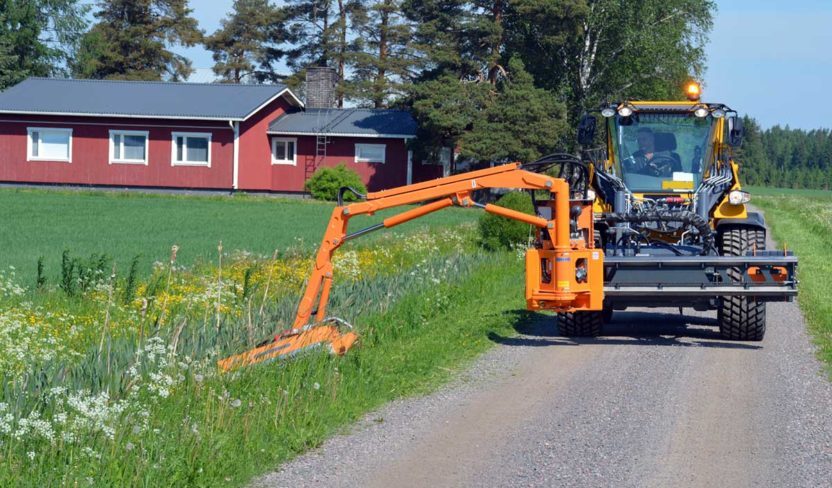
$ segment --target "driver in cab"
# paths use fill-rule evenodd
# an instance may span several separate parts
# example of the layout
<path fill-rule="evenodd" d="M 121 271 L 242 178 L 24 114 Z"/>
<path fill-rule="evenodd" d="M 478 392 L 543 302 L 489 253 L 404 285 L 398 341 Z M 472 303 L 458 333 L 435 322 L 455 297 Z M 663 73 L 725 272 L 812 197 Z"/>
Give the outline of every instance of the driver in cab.
<path fill-rule="evenodd" d="M 631 157 L 624 161 L 630 171 L 641 174 L 657 177 L 668 177 L 672 175 L 673 169 L 673 158 L 670 151 L 657 151 L 655 146 L 656 138 L 652 129 L 648 128 L 640 128 L 637 133 L 637 142 L 639 149 L 633 153 Z"/>

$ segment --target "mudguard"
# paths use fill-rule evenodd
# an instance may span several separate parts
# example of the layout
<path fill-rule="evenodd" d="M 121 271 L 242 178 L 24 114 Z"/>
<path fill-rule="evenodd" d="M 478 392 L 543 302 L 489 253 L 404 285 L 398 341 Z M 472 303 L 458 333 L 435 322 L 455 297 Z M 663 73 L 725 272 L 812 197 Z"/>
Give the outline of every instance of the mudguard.
<path fill-rule="evenodd" d="M 718 220 L 716 224 L 716 228 L 717 232 L 721 228 L 728 226 L 746 226 L 766 231 L 766 228 L 764 216 L 758 212 L 747 212 L 747 218 L 743 219 L 735 218 L 726 218 Z"/>

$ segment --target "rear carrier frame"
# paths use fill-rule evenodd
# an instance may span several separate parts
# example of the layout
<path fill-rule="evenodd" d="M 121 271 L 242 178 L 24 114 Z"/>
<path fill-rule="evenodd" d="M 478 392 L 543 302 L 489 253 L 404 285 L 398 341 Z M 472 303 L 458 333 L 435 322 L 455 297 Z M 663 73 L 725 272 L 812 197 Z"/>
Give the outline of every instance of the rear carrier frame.
<path fill-rule="evenodd" d="M 786 302 L 793 301 L 798 292 L 796 274 L 798 259 L 789 252 L 779 251 L 759 251 L 755 254 L 744 256 L 670 256 L 655 255 L 641 256 L 605 256 L 604 261 L 604 284 L 605 305 L 620 309 L 629 306 L 693 306 L 699 309 L 710 309 L 716 307 L 716 298 L 728 296 L 746 296 L 762 302 Z M 733 279 L 729 273 L 740 277 Z"/>

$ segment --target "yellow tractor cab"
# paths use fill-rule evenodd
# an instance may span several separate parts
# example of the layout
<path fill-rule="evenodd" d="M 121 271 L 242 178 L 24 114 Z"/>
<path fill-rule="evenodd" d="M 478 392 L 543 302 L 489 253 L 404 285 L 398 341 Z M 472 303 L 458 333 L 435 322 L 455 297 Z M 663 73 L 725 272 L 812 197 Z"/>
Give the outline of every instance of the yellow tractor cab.
<path fill-rule="evenodd" d="M 601 105 L 599 111 L 606 130 L 605 147 L 584 151 L 593 196 L 595 247 L 604 249 L 604 312 L 581 312 L 562 315 L 560 329 L 570 335 L 600 335 L 602 323 L 610 318 L 613 311 L 635 306 L 687 308 L 716 311 L 722 337 L 740 340 L 761 340 L 765 332 L 765 302 L 770 301 L 790 301 L 797 293 L 796 258 L 786 251 L 766 251 L 766 226 L 762 215 L 746 208 L 751 196 L 741 188 L 738 165 L 732 151 L 742 143 L 743 129 L 741 118 L 725 104 L 700 102 L 698 85 L 687 86 L 688 101 L 626 101 Z M 578 142 L 585 148 L 596 143 L 595 130 L 599 114 L 586 114 L 578 126 Z"/>

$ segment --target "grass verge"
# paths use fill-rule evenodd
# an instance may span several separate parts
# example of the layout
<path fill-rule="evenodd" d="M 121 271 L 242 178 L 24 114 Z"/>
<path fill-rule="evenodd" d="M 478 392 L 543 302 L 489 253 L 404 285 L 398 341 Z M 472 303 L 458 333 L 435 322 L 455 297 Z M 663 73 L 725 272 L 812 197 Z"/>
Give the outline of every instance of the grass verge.
<path fill-rule="evenodd" d="M 213 362 L 226 354 L 240 351 L 290 319 L 309 257 L 288 255 L 276 261 L 227 257 L 223 268 L 186 268 L 170 263 L 137 285 L 135 298 L 124 302 L 113 300 L 128 288 L 126 283 L 99 275 L 90 287 L 70 295 L 55 285 L 39 290 L 25 290 L 6 279 L 0 279 L 0 350 L 0 374 L 4 379 L 0 393 L 0 486 L 26 486 L 30 481 L 49 486 L 236 486 L 319 443 L 341 427 L 394 398 L 425 391 L 446 380 L 450 369 L 490 347 L 489 334 L 507 335 L 518 318 L 511 311 L 523 307 L 522 263 L 514 253 L 482 253 L 465 240 L 473 232 L 469 226 L 463 232 L 423 231 L 406 237 L 392 235 L 377 249 L 344 250 L 336 264 L 337 287 L 332 291 L 331 310 L 356 322 L 361 338 L 360 346 L 342 359 L 313 353 L 286 362 L 249 368 L 229 374 L 218 374 Z"/>
<path fill-rule="evenodd" d="M 785 245 L 799 257 L 798 277 L 800 281 L 799 303 L 807 320 L 810 332 L 819 349 L 819 357 L 826 365 L 828 373 L 832 379 L 832 300 L 832 284 L 828 278 L 832 273 L 832 194 L 813 192 L 810 196 L 797 192 L 791 192 L 787 194 L 759 196 L 755 195 L 754 204 L 764 210 L 767 222 L 771 227 L 774 239 L 781 245 Z"/>

